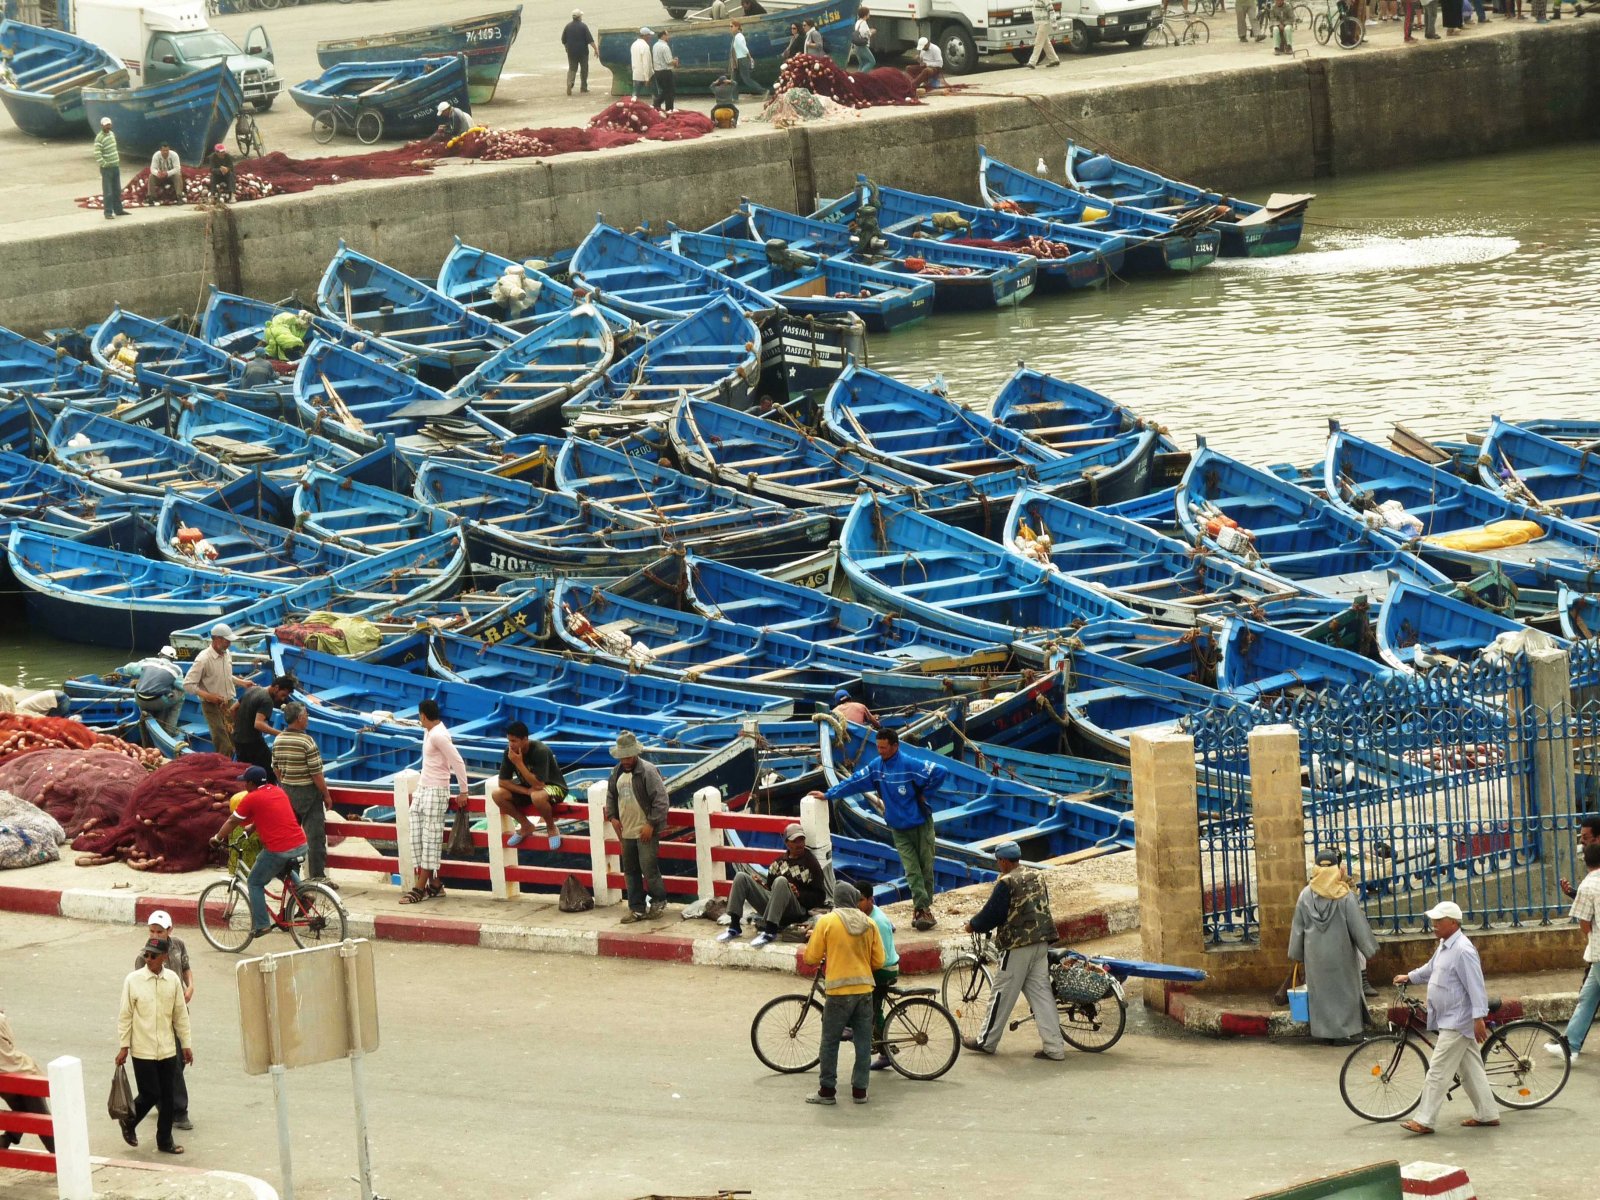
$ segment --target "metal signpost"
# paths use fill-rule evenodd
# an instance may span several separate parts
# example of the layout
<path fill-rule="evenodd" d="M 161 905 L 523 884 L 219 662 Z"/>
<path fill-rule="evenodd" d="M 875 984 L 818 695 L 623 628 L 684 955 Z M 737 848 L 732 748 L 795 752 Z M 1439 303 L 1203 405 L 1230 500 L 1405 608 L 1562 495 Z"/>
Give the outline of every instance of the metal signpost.
<path fill-rule="evenodd" d="M 245 1071 L 249 1074 L 271 1073 L 276 1108 L 284 1200 L 294 1197 L 285 1071 L 343 1057 L 350 1060 L 356 1117 L 357 1151 L 362 1200 L 374 1200 L 363 1076 L 363 1057 L 379 1045 L 374 964 L 370 940 L 352 939 L 339 944 L 244 960 L 237 967 Z"/>

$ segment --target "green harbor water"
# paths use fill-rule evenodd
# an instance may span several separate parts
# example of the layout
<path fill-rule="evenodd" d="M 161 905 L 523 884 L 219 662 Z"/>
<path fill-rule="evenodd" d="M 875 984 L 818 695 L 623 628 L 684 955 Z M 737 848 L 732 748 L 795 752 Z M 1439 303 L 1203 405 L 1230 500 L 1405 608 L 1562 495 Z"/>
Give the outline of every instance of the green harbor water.
<path fill-rule="evenodd" d="M 1293 255 L 1263 260 L 1221 260 L 1195 275 L 1121 282 L 1087 293 L 1041 296 L 1006 311 L 941 317 L 871 344 L 872 365 L 916 384 L 942 373 L 954 397 L 983 407 L 1020 360 L 1102 392 L 1166 426 L 1185 446 L 1196 436 L 1253 463 L 1308 462 L 1320 457 L 1329 417 L 1364 435 L 1383 438 L 1397 419 L 1422 432 L 1450 437 L 1485 425 L 1491 417 L 1600 416 L 1600 145 L 1590 144 L 1308 183 L 1287 181 L 1270 190 L 1317 192 L 1303 246 Z M 0 681 L 40 689 L 76 673 L 113 668 L 123 660 L 116 652 L 61 643 L 30 633 L 17 596 L 0 602 Z"/>

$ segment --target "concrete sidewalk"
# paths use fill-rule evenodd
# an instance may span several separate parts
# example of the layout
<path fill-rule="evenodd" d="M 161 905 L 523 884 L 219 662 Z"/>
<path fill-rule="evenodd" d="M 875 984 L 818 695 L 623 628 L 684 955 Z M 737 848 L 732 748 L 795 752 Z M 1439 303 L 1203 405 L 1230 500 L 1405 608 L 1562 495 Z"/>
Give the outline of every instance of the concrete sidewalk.
<path fill-rule="evenodd" d="M 92 1179 L 96 1200 L 278 1200 L 277 1190 L 259 1178 L 228 1171 L 203 1169 L 163 1163 L 146 1163 L 95 1156 Z M 57 1200 L 55 1176 L 33 1171 L 0 1170 L 0 1194 L 8 1200 Z"/>
<path fill-rule="evenodd" d="M 450 890 L 443 899 L 402 907 L 399 892 L 384 875 L 335 869 L 332 873 L 347 909 L 351 935 L 386 941 L 422 942 L 805 973 L 800 944 L 782 941 L 757 950 L 747 944 L 754 931 L 747 920 L 745 940 L 723 944 L 714 940 L 723 927 L 705 920 L 682 921 L 676 903 L 663 919 L 642 925 L 619 925 L 626 908 L 619 904 L 582 913 L 560 913 L 554 895 L 525 895 L 499 902 L 480 892 Z M 0 875 L 0 909 L 129 926 L 157 909 L 166 909 L 179 926 L 197 927 L 199 892 L 222 876 L 215 870 L 182 874 L 139 873 L 121 863 L 82 869 L 64 860 Z M 1138 928 L 1138 908 L 1131 853 L 1051 871 L 1058 931 L 1070 943 L 1083 943 Z M 967 943 L 959 925 L 980 907 L 990 888 L 983 885 L 941 895 L 935 906 L 941 925 L 926 933 L 911 930 L 909 902 L 885 908 L 895 925 L 902 975 L 934 973 Z M 292 948 L 287 936 L 274 936 L 252 946 L 253 951 L 282 951 Z"/>

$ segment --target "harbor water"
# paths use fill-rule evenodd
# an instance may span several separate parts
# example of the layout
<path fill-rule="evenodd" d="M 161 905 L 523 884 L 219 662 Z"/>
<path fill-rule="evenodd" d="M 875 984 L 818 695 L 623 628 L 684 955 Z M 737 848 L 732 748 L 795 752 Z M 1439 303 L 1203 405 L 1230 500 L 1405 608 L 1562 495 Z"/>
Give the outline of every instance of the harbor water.
<path fill-rule="evenodd" d="M 1600 154 L 1589 144 L 1308 183 L 1284 182 L 1276 190 L 1317 192 L 1302 247 L 1292 255 L 1266 260 L 1221 260 L 1195 275 L 1120 282 L 1094 292 L 1044 296 L 999 312 L 943 316 L 871 343 L 872 366 L 917 384 L 942 373 L 954 397 L 984 406 L 1018 362 L 1088 385 L 1165 425 L 1183 445 L 1202 434 L 1216 447 L 1256 464 L 1318 459 L 1330 416 L 1362 435 L 1384 438 L 1395 420 L 1427 433 L 1454 435 L 1483 427 L 1490 417 L 1593 416 L 1600 359 L 1595 323 L 1600 310 Z M 19 596 L 0 601 L 0 681 L 46 688 L 73 674 L 116 667 L 115 653 L 52 641 L 29 632 Z"/>

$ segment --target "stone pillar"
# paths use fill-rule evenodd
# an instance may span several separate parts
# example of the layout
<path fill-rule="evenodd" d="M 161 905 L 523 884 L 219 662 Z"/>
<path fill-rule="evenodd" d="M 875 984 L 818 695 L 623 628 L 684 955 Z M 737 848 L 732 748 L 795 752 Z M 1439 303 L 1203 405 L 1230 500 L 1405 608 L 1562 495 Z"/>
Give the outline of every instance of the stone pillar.
<path fill-rule="evenodd" d="M 1247 736 L 1255 839 L 1256 888 L 1260 950 L 1267 959 L 1282 961 L 1287 947 L 1294 908 L 1307 879 L 1304 811 L 1302 795 L 1298 733 L 1292 726 L 1282 724 L 1255 727 Z"/>
<path fill-rule="evenodd" d="M 1131 738 L 1131 761 L 1142 953 L 1147 960 L 1190 966 L 1202 966 L 1206 957 L 1202 929 L 1202 888 L 1193 737 L 1175 732 L 1153 735 L 1134 733 Z"/>
<path fill-rule="evenodd" d="M 1575 883 L 1587 872 L 1576 852 L 1578 802 L 1574 771 L 1570 662 L 1566 651 L 1555 648 L 1531 651 L 1528 656 L 1530 683 L 1525 702 L 1531 707 L 1532 729 L 1525 729 L 1523 737 L 1531 737 L 1531 777 L 1528 790 L 1528 816 L 1542 818 L 1554 824 L 1547 849 L 1551 866 L 1544 876 L 1547 902 L 1560 907 L 1564 902 L 1556 888 L 1556 880 L 1564 876 Z M 1552 825 L 1541 822 L 1540 828 L 1551 829 Z"/>

